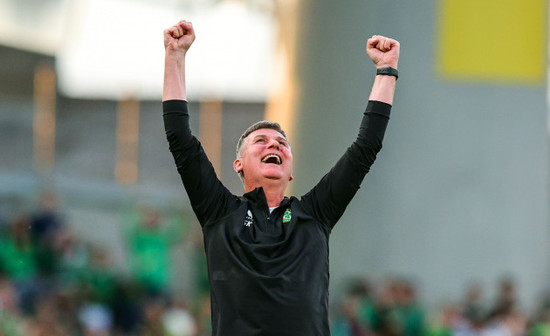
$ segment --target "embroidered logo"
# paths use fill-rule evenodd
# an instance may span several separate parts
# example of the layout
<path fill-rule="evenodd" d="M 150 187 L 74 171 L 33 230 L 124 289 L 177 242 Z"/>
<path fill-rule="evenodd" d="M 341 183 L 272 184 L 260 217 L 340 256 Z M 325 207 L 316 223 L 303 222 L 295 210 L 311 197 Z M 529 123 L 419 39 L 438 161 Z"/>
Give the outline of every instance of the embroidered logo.
<path fill-rule="evenodd" d="M 289 223 L 291 220 L 291 215 L 292 217 L 291 210 L 290 208 L 287 208 L 284 213 L 282 222 L 285 223 Z"/>
<path fill-rule="evenodd" d="M 243 225 L 247 227 L 251 227 L 250 226 L 253 222 L 253 218 L 252 214 L 250 210 L 248 210 L 245 218 L 244 223 Z"/>

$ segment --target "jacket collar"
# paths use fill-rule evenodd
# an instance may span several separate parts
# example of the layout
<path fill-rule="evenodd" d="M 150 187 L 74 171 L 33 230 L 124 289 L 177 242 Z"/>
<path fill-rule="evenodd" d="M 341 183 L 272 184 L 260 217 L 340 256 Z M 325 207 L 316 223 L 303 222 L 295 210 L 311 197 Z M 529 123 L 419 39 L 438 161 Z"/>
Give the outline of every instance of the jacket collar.
<path fill-rule="evenodd" d="M 244 194 L 244 197 L 254 206 L 263 210 L 268 211 L 269 208 L 267 202 L 263 188 L 264 187 L 259 187 L 249 192 Z M 289 198 L 285 196 L 280 205 L 278 206 L 284 206 L 288 204 L 289 202 Z"/>

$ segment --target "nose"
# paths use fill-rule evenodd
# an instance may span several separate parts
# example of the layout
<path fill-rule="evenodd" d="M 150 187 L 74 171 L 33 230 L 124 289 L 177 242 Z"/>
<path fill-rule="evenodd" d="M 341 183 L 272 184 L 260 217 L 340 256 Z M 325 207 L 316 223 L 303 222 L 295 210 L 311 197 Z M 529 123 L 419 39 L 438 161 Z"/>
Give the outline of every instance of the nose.
<path fill-rule="evenodd" d="M 279 149 L 279 143 L 277 139 L 272 139 L 269 141 L 269 145 L 268 148 L 272 148 Z"/>

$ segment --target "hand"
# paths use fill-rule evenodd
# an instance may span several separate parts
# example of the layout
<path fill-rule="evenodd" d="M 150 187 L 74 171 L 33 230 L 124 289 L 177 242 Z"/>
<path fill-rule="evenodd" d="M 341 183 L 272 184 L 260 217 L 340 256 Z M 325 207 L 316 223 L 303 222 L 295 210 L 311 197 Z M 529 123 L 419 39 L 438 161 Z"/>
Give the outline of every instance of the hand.
<path fill-rule="evenodd" d="M 368 55 L 375 64 L 377 68 L 390 67 L 397 69 L 398 62 L 399 58 L 399 52 L 400 46 L 399 42 L 393 39 L 378 35 L 373 35 L 367 42 L 366 51 Z"/>
<path fill-rule="evenodd" d="M 186 53 L 195 39 L 195 35 L 192 23 L 188 21 L 182 20 L 175 25 L 165 30 L 164 31 L 164 46 L 166 51 L 173 51 Z"/>

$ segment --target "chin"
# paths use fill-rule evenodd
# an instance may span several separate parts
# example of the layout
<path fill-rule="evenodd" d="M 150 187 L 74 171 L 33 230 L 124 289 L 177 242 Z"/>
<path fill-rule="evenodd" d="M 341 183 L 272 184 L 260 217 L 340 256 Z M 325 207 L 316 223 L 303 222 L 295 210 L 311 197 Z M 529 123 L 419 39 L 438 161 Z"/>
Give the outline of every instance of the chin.
<path fill-rule="evenodd" d="M 275 170 L 264 170 L 261 174 L 263 177 L 271 179 L 279 179 L 283 178 L 285 174 L 283 172 Z"/>
<path fill-rule="evenodd" d="M 289 179 L 289 177 L 287 177 L 283 174 L 266 174 L 262 176 L 264 177 L 263 178 L 270 181 L 288 181 Z"/>

